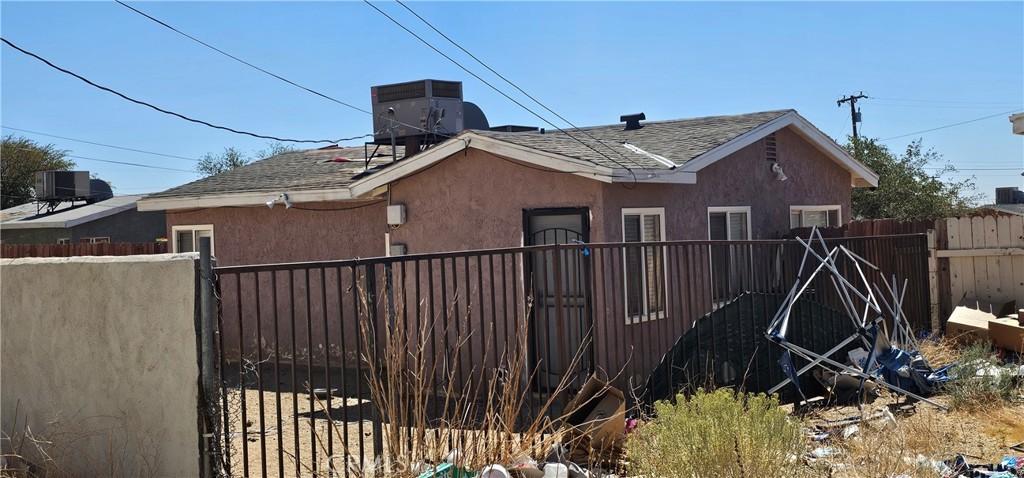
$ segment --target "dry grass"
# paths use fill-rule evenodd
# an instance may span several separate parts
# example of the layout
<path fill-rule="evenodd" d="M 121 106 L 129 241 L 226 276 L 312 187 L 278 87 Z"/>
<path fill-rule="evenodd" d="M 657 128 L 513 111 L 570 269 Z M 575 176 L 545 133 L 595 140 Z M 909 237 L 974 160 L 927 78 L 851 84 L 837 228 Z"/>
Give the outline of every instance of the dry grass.
<path fill-rule="evenodd" d="M 938 335 L 932 335 L 920 342 L 919 350 L 922 355 L 928 362 L 932 366 L 936 368 L 959 361 L 963 353 L 964 343 L 954 338 Z"/>
<path fill-rule="evenodd" d="M 522 457 L 544 458 L 551 448 L 565 440 L 563 422 L 574 410 L 560 410 L 556 404 L 564 401 L 577 375 L 567 372 L 539 405 L 532 398 L 530 384 L 538 371 L 528 367 L 527 310 L 511 340 L 496 354 L 490 341 L 483 340 L 484 349 L 473 357 L 497 357 L 492 364 L 471 361 L 463 353 L 474 333 L 488 335 L 488 331 L 471 331 L 468 320 L 453 309 L 447 312 L 444 326 L 441 319 L 424 314 L 420 320 L 411 320 L 399 311 L 383 311 L 390 324 L 386 328 L 365 315 L 358 319 L 370 398 L 382 422 L 383 459 L 360 470 L 358 450 L 337 450 L 316 469 L 310 468 L 307 460 L 300 463 L 305 475 L 320 476 L 348 471 L 350 476 L 364 476 L 382 472 L 391 477 L 402 478 L 414 477 L 433 466 L 450 460 L 459 468 L 477 471 L 490 464 L 509 464 Z M 311 446 L 322 456 L 328 457 L 326 435 L 345 436 L 344 424 L 335 422 L 329 412 L 331 405 L 317 398 L 315 407 L 326 415 L 327 427 L 313 433 Z M 577 370 L 589 341 L 585 339 L 565 369 Z M 593 452 L 589 465 L 615 460 L 605 450 L 588 450 Z M 437 350 L 431 346 L 436 336 L 451 337 L 450 348 Z M 361 294 L 364 310 L 368 310 L 366 294 Z M 468 363 L 472 364 L 467 374 L 459 368 Z"/>
<path fill-rule="evenodd" d="M 0 466 L 0 477 L 23 478 L 66 478 L 86 476 L 133 477 L 154 476 L 159 464 L 159 448 L 156 443 L 131 443 L 125 433 L 125 416 L 100 416 L 76 418 L 53 417 L 37 430 L 24 422 L 25 418 L 19 414 L 20 402 L 16 406 L 13 420 L 0 434 L 0 448 L 2 455 Z"/>

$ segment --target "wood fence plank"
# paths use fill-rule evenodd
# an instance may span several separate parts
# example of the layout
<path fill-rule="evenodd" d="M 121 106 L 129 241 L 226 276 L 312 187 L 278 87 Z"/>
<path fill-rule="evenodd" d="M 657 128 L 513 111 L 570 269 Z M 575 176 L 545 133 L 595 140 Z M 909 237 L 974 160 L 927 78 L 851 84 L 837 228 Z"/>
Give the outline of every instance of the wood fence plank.
<path fill-rule="evenodd" d="M 995 256 L 987 256 L 983 258 L 976 258 L 976 260 L 984 260 L 987 275 L 983 283 L 985 288 L 985 294 L 986 298 L 989 302 L 994 303 L 1000 300 L 1001 296 L 999 292 L 999 283 L 1000 275 L 998 258 Z M 995 215 L 989 215 L 982 218 L 984 239 L 986 248 L 998 248 L 997 224 Z"/>
<path fill-rule="evenodd" d="M 1004 300 L 1015 298 L 1014 294 L 1015 290 L 1013 282 L 1013 257 L 997 257 L 996 261 L 999 273 L 999 277 L 997 290 L 999 295 Z M 1007 248 L 1011 247 L 1013 243 L 1010 231 L 1010 216 L 999 216 L 996 220 L 996 226 L 998 239 L 997 242 L 999 248 Z"/>
<path fill-rule="evenodd" d="M 966 297 L 977 297 L 974 266 L 973 259 L 969 258 L 956 259 L 961 262 L 961 271 L 963 294 L 959 296 L 954 296 L 953 299 L 954 304 L 958 304 Z M 959 249 L 969 249 L 973 248 L 973 237 L 970 217 L 962 217 L 958 219 L 958 225 L 960 236 L 960 245 Z"/>
<path fill-rule="evenodd" d="M 972 258 L 974 275 L 974 294 L 972 298 L 991 302 L 991 298 L 988 292 L 988 278 L 987 263 L 984 259 Z M 975 216 L 970 219 L 970 223 L 972 239 L 972 248 L 983 248 L 985 244 L 985 231 L 984 218 Z"/>
<path fill-rule="evenodd" d="M 1012 280 L 1014 289 L 1013 296 L 1017 301 L 1017 308 L 1024 308 L 1024 256 L 1017 256 L 1012 258 L 1012 262 L 1013 276 Z M 1024 247 L 1024 217 L 1020 216 L 1009 216 L 1009 229 L 1010 243 L 1015 247 Z"/>
<path fill-rule="evenodd" d="M 950 284 L 950 302 L 951 306 L 955 306 L 964 295 L 963 261 L 960 259 L 948 259 L 948 263 Z M 949 250 L 954 250 L 961 249 L 959 219 L 955 218 L 949 218 L 945 220 L 947 237 L 946 248 Z"/>

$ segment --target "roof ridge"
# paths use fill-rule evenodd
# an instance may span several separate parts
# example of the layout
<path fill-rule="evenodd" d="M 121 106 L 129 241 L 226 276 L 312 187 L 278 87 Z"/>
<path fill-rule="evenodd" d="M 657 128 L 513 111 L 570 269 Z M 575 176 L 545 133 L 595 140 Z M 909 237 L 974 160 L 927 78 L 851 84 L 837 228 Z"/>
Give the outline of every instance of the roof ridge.
<path fill-rule="evenodd" d="M 755 115 L 774 113 L 781 115 L 792 112 L 796 113 L 797 109 L 790 108 L 786 109 L 769 110 L 732 114 L 724 114 L 670 119 L 643 121 L 641 125 L 673 123 L 721 118 L 732 118 Z M 588 130 L 612 127 L 622 127 L 622 122 L 616 123 L 584 126 L 576 128 L 569 127 L 560 129 L 570 132 L 580 130 Z M 501 134 L 541 134 L 539 131 L 516 132 L 510 133 L 501 131 L 481 130 L 473 130 Z M 555 131 L 547 130 L 543 134 L 552 134 L 561 132 L 556 129 Z"/>

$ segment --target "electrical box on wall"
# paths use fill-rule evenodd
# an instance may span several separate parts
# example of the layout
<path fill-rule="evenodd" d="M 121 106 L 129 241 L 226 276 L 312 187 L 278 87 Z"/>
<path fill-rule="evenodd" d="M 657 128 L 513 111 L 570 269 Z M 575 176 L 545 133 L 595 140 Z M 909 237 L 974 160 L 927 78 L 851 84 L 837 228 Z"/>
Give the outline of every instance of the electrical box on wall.
<path fill-rule="evenodd" d="M 407 251 L 407 246 L 404 244 L 390 244 L 389 256 L 401 256 L 406 255 Z"/>
<path fill-rule="evenodd" d="M 403 225 L 406 221 L 405 205 L 398 204 L 400 205 L 391 205 L 387 206 L 387 224 L 393 226 Z"/>

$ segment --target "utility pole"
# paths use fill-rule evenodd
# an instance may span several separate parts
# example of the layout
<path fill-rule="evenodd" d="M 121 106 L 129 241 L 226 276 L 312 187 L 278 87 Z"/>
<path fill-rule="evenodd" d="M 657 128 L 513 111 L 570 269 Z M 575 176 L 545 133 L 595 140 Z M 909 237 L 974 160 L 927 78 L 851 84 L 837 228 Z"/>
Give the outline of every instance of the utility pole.
<path fill-rule="evenodd" d="M 852 133 L 855 141 L 858 137 L 857 123 L 861 122 L 861 117 L 860 112 L 856 110 L 856 102 L 860 99 L 867 99 L 868 97 L 861 91 L 859 94 L 846 96 L 837 101 L 837 106 L 841 107 L 843 103 L 849 103 L 850 109 L 852 128 Z"/>

